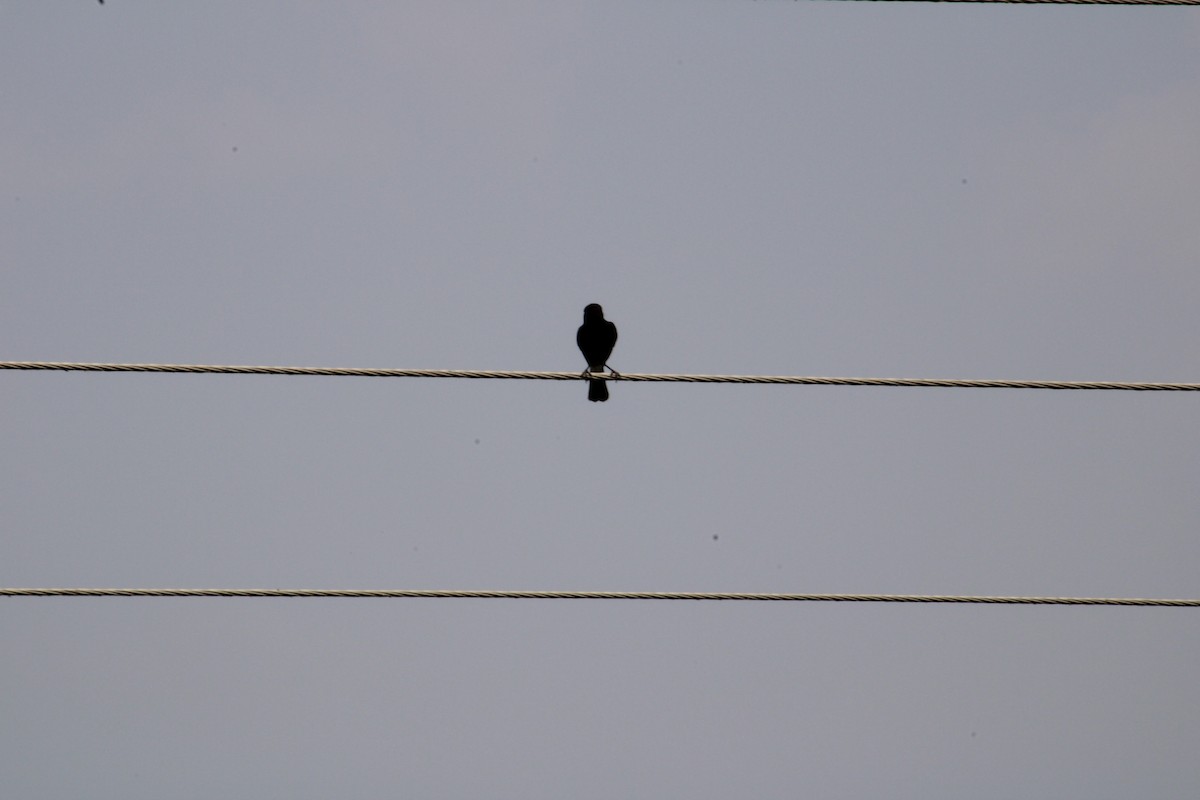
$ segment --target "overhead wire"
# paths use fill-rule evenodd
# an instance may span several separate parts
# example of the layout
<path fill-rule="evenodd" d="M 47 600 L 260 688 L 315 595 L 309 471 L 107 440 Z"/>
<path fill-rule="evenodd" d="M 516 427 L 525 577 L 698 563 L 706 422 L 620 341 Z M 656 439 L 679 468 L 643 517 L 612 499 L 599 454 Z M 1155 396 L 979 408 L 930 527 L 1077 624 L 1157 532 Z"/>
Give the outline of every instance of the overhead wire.
<path fill-rule="evenodd" d="M 657 600 L 811 602 L 1037 605 L 1199 607 L 1200 599 L 1032 596 L 915 595 L 901 594 L 817 594 L 722 592 L 606 591 L 474 590 L 400 589 L 386 590 L 324 589 L 102 588 L 0 588 L 0 597 L 110 597 L 345 598 L 593 600 Z"/>
<path fill-rule="evenodd" d="M 1191 392 L 1200 391 L 1200 383 L 1162 382 L 1032 380 L 792 376 L 768 375 L 636 373 L 589 373 L 550 371 L 517 371 L 438 369 L 409 369 L 180 364 L 53 362 L 35 361 L 2 361 L 0 370 L 220 374 L 300 376 L 454 378 L 576 381 L 581 380 L 613 380 L 630 382 L 706 383 L 968 388 L 996 388 L 1062 390 L 1156 391 Z"/>
<path fill-rule="evenodd" d="M 1118 5 L 1200 5 L 1200 0 L 872 0 L 876 2 L 937 2 L 954 3 L 1031 4 Z"/>
<path fill-rule="evenodd" d="M 1028 5 L 1036 4 L 1109 5 L 1175 5 L 1179 6 L 1194 5 L 1200 5 L 1200 0 L 872 0 L 876 2 L 932 2 L 959 3 L 1024 4 Z"/>

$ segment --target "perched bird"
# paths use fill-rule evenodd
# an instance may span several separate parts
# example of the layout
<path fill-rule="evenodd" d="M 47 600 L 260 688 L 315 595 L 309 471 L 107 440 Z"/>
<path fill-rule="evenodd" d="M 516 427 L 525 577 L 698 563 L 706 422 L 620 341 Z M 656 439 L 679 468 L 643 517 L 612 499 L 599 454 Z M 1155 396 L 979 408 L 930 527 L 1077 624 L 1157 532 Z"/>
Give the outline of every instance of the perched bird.
<path fill-rule="evenodd" d="M 587 373 L 603 371 L 618 339 L 617 329 L 614 323 L 605 319 L 601 305 L 593 303 L 585 307 L 583 323 L 578 330 L 576 340 L 579 348 L 588 364 Z M 606 380 L 589 380 L 588 399 L 593 402 L 609 400 L 609 393 Z"/>

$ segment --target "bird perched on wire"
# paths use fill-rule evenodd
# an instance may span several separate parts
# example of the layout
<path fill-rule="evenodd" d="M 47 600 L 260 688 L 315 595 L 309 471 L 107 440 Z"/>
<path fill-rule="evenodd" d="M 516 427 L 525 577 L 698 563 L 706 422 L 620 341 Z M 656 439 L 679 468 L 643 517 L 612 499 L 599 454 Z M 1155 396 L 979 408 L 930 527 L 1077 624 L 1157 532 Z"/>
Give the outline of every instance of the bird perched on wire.
<path fill-rule="evenodd" d="M 576 340 L 579 348 L 588 364 L 584 376 L 604 370 L 618 338 L 617 329 L 614 323 L 605 319 L 602 307 L 594 303 L 585 307 L 583 323 L 578 330 Z M 610 399 L 606 380 L 589 380 L 588 399 L 594 402 L 602 402 Z M 617 375 L 616 371 L 609 368 L 613 375 Z"/>

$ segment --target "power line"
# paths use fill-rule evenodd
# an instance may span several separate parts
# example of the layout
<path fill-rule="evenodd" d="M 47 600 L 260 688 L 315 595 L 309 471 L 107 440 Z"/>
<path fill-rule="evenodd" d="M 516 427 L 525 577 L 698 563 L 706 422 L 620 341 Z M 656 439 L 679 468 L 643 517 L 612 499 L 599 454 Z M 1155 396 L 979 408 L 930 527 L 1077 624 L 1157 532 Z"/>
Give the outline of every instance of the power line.
<path fill-rule="evenodd" d="M 183 597 L 274 598 L 382 598 L 587 600 L 682 600 L 707 601 L 839 602 L 973 604 L 1200 607 L 1200 599 L 1009 596 L 859 594 L 788 594 L 766 593 L 697 592 L 548 591 L 508 590 L 390 590 L 300 589 L 189 589 L 151 588 L 0 588 L 0 597 Z"/>
<path fill-rule="evenodd" d="M 878 2 L 937 2 L 978 3 L 1005 3 L 1028 4 L 1092 4 L 1115 5 L 1200 5 L 1200 0 L 874 0 Z"/>
<path fill-rule="evenodd" d="M 1114 5 L 1200 5 L 1200 0 L 874 0 L 878 2 L 926 2 L 991 3 L 1042 4 L 1091 4 Z"/>
<path fill-rule="evenodd" d="M 626 373 L 585 375 L 577 372 L 343 368 L 267 366 L 102 363 L 7 361 L 0 363 L 0 370 L 222 374 L 312 376 L 402 377 L 543 380 L 580 380 L 584 378 L 636 382 L 713 383 L 818 385 L 912 387 L 1043 389 L 1059 390 L 1183 391 L 1188 392 L 1200 391 L 1200 383 L 1091 381 L 897 378 L 687 374 Z"/>

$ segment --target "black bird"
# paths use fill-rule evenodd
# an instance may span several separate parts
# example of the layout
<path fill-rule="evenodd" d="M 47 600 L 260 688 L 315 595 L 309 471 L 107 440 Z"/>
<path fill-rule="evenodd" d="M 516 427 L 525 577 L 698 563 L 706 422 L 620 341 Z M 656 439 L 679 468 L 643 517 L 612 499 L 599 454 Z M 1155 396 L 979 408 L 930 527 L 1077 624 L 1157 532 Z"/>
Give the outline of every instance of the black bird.
<path fill-rule="evenodd" d="M 617 329 L 614 323 L 605 319 L 601 305 L 593 303 L 584 308 L 584 321 L 577 333 L 577 344 L 588 364 L 588 372 L 601 372 L 606 366 L 618 338 Z M 606 380 L 590 380 L 587 398 L 591 401 L 606 401 L 610 398 Z"/>

